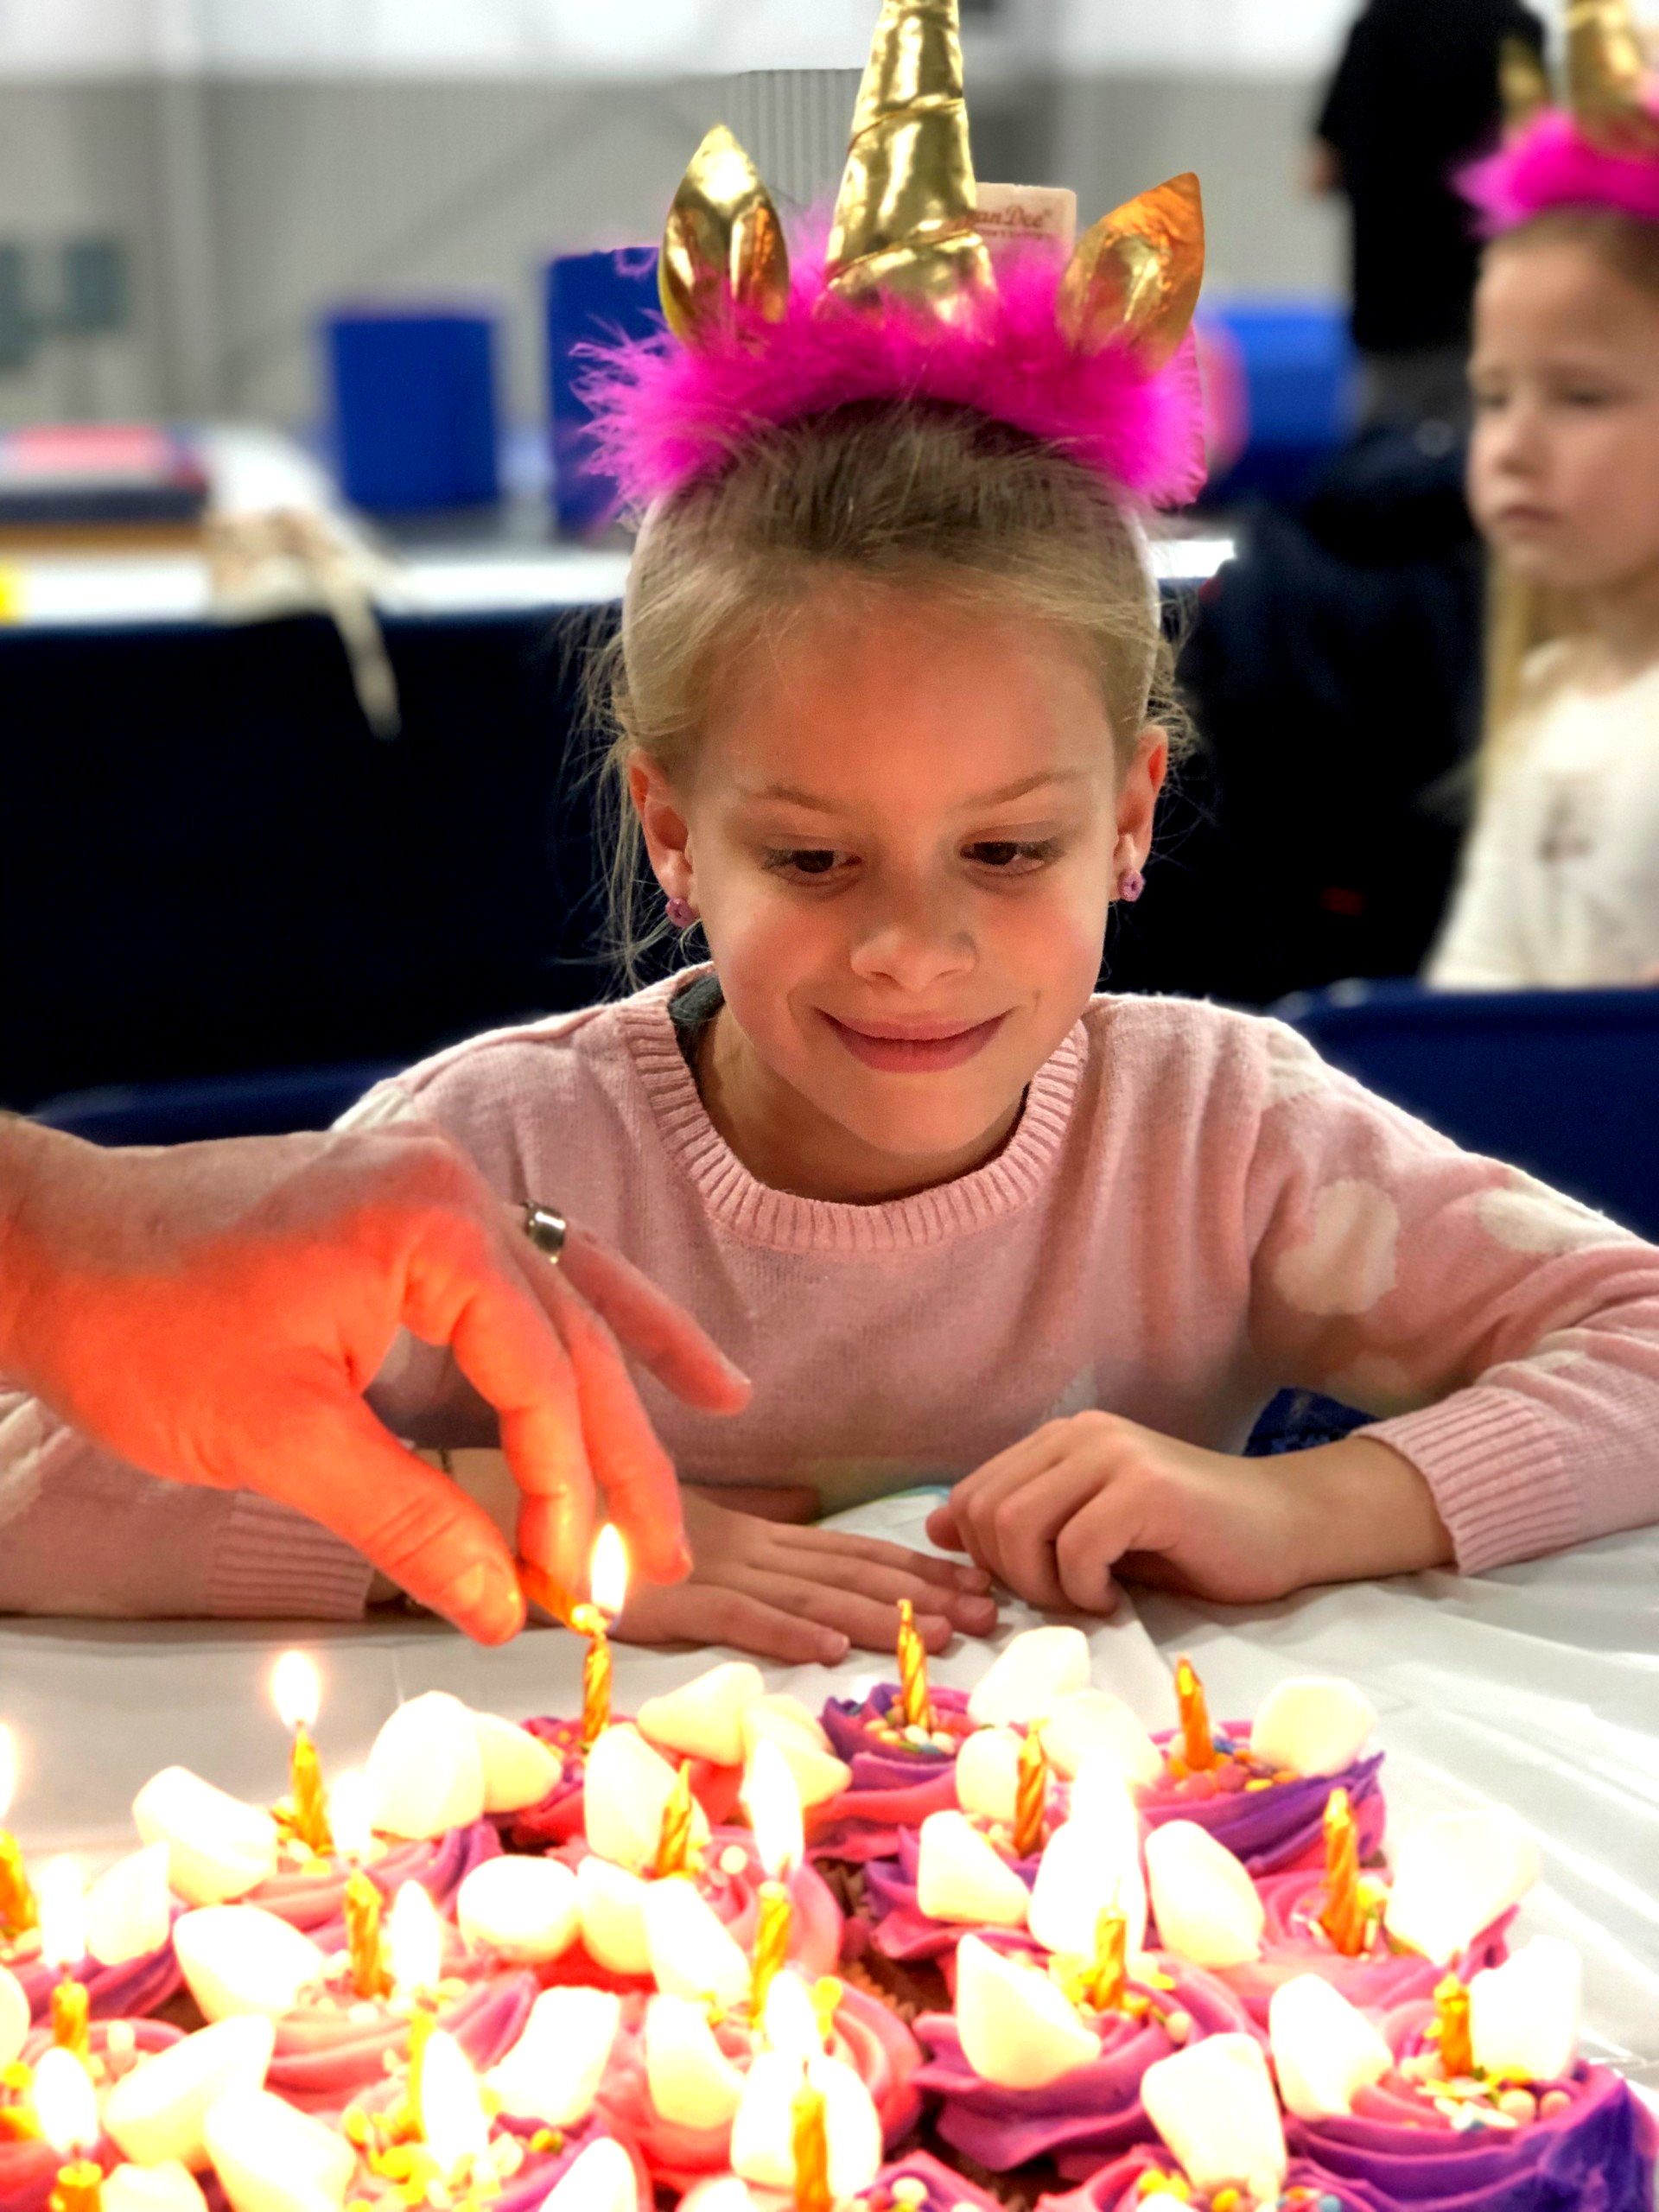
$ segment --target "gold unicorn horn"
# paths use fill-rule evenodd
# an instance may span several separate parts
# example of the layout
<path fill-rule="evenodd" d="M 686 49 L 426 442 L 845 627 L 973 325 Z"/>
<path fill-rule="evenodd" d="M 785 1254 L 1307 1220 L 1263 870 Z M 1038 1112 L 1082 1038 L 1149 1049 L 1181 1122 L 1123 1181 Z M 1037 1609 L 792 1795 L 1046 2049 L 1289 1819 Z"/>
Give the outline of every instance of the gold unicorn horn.
<path fill-rule="evenodd" d="M 1093 353 L 1120 335 L 1128 338 L 1148 369 L 1160 369 L 1174 355 L 1191 323 L 1202 283 L 1205 244 L 1201 197 L 1197 175 L 1185 172 L 1135 197 L 1098 220 L 1079 240 L 1061 280 L 1056 310 L 1061 331 L 1077 351 Z"/>
<path fill-rule="evenodd" d="M 1506 133 L 1519 132 L 1551 104 L 1552 94 L 1548 74 L 1541 58 L 1529 40 L 1510 33 L 1500 41 L 1498 67 L 1499 105 Z"/>
<path fill-rule="evenodd" d="M 740 310 L 777 321 L 785 313 L 790 284 L 787 252 L 776 209 L 752 160 L 728 129 L 719 124 L 707 133 L 691 160 L 669 210 L 658 262 L 658 292 L 670 329 L 687 346 L 702 345 L 732 327 Z"/>
<path fill-rule="evenodd" d="M 1659 143 L 1659 130 L 1643 100 L 1646 58 L 1628 0 L 1569 0 L 1567 18 L 1567 69 L 1568 105 L 1585 135 L 1610 151 L 1640 153 Z"/>
<path fill-rule="evenodd" d="M 989 255 L 974 224 L 976 198 L 964 100 L 957 0 L 884 0 L 855 107 L 847 162 L 836 203 L 826 259 L 830 291 L 845 301 L 889 296 L 913 301 L 947 321 L 971 297 L 993 285 Z"/>

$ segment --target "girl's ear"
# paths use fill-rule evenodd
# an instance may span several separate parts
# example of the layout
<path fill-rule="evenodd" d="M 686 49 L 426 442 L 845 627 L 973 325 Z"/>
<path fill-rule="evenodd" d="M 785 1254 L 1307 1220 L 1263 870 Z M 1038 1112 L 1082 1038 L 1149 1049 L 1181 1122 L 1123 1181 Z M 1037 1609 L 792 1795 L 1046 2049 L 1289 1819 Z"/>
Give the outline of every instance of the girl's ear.
<path fill-rule="evenodd" d="M 652 868 L 666 897 L 696 902 L 693 872 L 689 849 L 689 827 L 664 770 L 638 750 L 630 758 L 627 768 L 627 788 L 640 825 Z"/>
<path fill-rule="evenodd" d="M 1140 733 L 1133 755 L 1119 776 L 1115 812 L 1117 835 L 1115 861 L 1119 868 L 1143 868 L 1151 846 L 1156 803 L 1166 779 L 1168 765 L 1168 740 L 1163 729 L 1150 726 Z"/>

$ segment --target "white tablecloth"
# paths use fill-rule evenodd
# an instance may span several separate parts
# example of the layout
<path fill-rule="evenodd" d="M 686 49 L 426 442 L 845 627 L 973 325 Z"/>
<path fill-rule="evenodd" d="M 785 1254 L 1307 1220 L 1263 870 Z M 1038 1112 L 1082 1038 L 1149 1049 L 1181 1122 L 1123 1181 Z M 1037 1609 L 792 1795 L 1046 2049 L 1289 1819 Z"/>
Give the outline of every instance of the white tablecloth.
<path fill-rule="evenodd" d="M 1567 1936 L 1586 1959 L 1586 2055 L 1609 2059 L 1648 2088 L 1659 2090 L 1659 1531 L 1647 1531 L 1470 1581 L 1440 1573 L 1303 1594 L 1274 1607 L 1239 1611 L 1147 1593 L 1093 1630 L 1095 1681 L 1125 1696 L 1152 1726 L 1171 1722 L 1173 1657 L 1187 1650 L 1202 1673 L 1217 1719 L 1249 1713 L 1272 1684 L 1289 1675 L 1336 1672 L 1358 1682 L 1378 1709 L 1391 1823 L 1396 1834 L 1432 1811 L 1497 1802 L 1519 1811 L 1541 1839 L 1545 1878 L 1524 1909 L 1523 1929 Z M 342 1630 L 245 1625 L 0 1622 L 0 1713 L 20 1738 L 23 1769 L 12 1821 L 29 1856 L 66 1848 L 101 1857 L 128 1839 L 130 1798 L 155 1768 L 176 1760 L 241 1795 L 270 1797 L 283 1784 L 286 1744 L 270 1703 L 267 1678 L 274 1653 L 298 1640 L 317 1655 L 326 1688 L 318 1738 L 326 1768 L 359 1763 L 378 1726 L 399 1700 L 435 1687 L 514 1718 L 578 1707 L 581 1646 L 563 1630 L 530 1630 L 505 1651 L 482 1652 L 435 1623 L 400 1621 Z M 709 1656 L 617 1649 L 614 1672 L 618 1710 L 690 1676 Z M 855 1654 L 836 1670 L 770 1669 L 773 1682 L 816 1705 L 828 1693 L 851 1694 L 890 1671 L 873 1655 Z M 888 1498 L 843 1516 L 843 1525 L 918 1544 L 928 1497 Z M 984 1646 L 962 1641 L 932 1664 L 935 1680 L 971 1684 L 987 1664 Z M 1035 1618 L 1007 1607 L 1004 1636 Z"/>

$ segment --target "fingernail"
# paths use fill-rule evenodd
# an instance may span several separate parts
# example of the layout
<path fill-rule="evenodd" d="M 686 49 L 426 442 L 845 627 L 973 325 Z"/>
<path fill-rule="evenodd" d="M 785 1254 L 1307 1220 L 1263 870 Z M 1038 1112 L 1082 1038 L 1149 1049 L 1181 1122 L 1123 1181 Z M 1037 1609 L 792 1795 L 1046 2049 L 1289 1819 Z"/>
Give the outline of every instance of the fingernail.
<path fill-rule="evenodd" d="M 846 1656 L 850 1649 L 850 1639 L 843 1634 L 833 1633 L 824 1637 L 821 1646 L 824 1663 L 835 1664 Z"/>
<path fill-rule="evenodd" d="M 452 1586 L 450 1608 L 469 1633 L 487 1643 L 500 1643 L 513 1637 L 524 1624 L 523 1596 L 515 1578 L 503 1572 L 494 1562 L 480 1560 L 462 1573 Z"/>
<path fill-rule="evenodd" d="M 988 1571 L 976 1566 L 964 1565 L 957 1567 L 954 1570 L 961 1585 L 967 1589 L 974 1591 L 988 1591 L 991 1579 Z"/>
<path fill-rule="evenodd" d="M 997 1608 L 995 1601 L 988 1596 L 968 1595 L 958 1600 L 954 1609 L 956 1618 L 980 1630 L 995 1625 L 997 1617 Z"/>

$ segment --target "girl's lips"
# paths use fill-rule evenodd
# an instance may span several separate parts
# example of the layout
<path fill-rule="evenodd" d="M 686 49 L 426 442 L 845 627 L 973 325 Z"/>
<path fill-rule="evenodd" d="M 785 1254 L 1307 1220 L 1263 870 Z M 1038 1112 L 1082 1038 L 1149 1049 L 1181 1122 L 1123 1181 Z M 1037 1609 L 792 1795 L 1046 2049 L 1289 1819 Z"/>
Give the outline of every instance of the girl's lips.
<path fill-rule="evenodd" d="M 823 1018 L 843 1046 L 865 1065 L 885 1071 L 901 1072 L 938 1071 L 958 1066 L 975 1057 L 991 1039 L 1007 1018 L 1002 1014 L 969 1027 L 938 1035 L 881 1035 L 852 1027 L 825 1013 Z"/>

